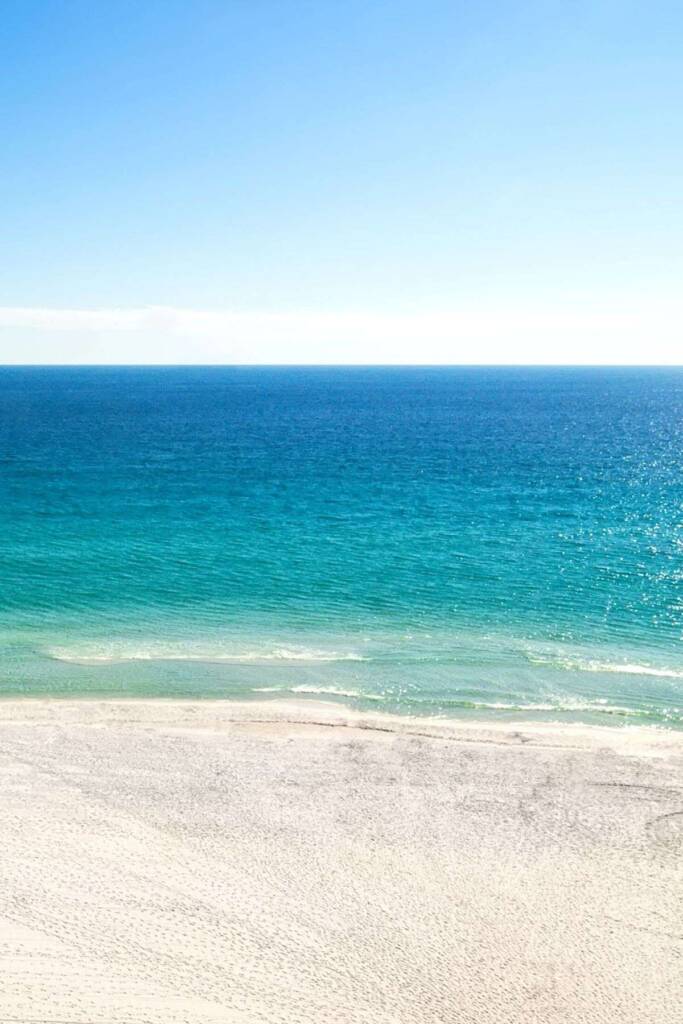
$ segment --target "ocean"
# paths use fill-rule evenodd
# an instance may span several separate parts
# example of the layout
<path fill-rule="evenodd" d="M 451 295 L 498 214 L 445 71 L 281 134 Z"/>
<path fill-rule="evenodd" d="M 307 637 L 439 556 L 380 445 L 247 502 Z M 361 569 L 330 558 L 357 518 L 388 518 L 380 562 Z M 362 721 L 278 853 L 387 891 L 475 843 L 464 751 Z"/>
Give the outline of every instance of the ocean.
<path fill-rule="evenodd" d="M 258 699 L 293 697 L 344 701 L 356 707 L 417 715 L 683 726 L 683 368 L 583 368 L 3 367 L 0 373 L 0 694 L 6 696 L 150 696 Z"/>

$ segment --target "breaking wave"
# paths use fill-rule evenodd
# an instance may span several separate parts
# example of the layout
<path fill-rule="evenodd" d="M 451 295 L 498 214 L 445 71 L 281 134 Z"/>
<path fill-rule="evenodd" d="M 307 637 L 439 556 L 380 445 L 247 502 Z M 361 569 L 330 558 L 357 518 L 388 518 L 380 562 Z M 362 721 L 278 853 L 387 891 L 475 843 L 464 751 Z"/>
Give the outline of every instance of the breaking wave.
<path fill-rule="evenodd" d="M 253 687 L 251 692 L 270 693 L 278 692 L 283 693 L 317 695 L 328 695 L 376 701 L 384 701 L 386 696 L 379 694 L 367 693 L 357 690 L 344 689 L 332 686 L 297 685 L 290 687 L 283 686 L 263 687 Z"/>
<path fill-rule="evenodd" d="M 174 661 L 244 663 L 293 662 L 315 663 L 353 661 L 366 661 L 365 656 L 352 652 L 342 652 L 316 649 L 279 647 L 267 650 L 230 651 L 220 650 L 187 650 L 187 648 L 151 648 L 133 649 L 112 647 L 105 650 L 99 649 L 83 649 L 79 650 L 54 648 L 47 652 L 52 659 L 76 664 L 101 664 L 140 661 Z"/>
<path fill-rule="evenodd" d="M 612 673 L 676 679 L 683 679 L 683 669 L 679 669 L 634 663 L 626 663 L 567 657 L 556 657 L 531 654 L 527 653 L 526 657 L 533 664 L 575 671 L 598 673 Z"/>

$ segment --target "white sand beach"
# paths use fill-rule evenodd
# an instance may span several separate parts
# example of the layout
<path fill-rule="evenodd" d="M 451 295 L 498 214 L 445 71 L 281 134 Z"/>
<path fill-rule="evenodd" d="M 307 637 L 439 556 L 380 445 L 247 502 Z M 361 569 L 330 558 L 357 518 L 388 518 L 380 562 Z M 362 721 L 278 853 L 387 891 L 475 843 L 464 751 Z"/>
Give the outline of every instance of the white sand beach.
<path fill-rule="evenodd" d="M 0 1020 L 156 1024 L 433 1024 L 437 1022 L 591 1024 L 673 1024 L 680 1020 L 683 991 L 683 735 L 664 731 L 571 726 L 474 724 L 359 714 L 337 705 L 308 702 L 234 702 L 10 700 L 0 703 Z"/>

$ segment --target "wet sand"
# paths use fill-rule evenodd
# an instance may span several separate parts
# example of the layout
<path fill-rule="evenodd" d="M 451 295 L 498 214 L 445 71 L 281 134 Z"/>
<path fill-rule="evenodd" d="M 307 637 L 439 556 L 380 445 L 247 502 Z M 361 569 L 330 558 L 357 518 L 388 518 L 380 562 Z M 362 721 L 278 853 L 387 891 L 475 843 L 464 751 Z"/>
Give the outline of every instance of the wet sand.
<path fill-rule="evenodd" d="M 30 700 L 0 702 L 0 1019 L 155 1024 L 238 1022 L 249 1024 L 435 1024 L 441 1022 L 678 1024 L 683 997 L 683 735 L 652 730 L 528 724 L 503 725 L 441 722 L 356 713 L 337 705 L 308 702 L 65 701 Z"/>

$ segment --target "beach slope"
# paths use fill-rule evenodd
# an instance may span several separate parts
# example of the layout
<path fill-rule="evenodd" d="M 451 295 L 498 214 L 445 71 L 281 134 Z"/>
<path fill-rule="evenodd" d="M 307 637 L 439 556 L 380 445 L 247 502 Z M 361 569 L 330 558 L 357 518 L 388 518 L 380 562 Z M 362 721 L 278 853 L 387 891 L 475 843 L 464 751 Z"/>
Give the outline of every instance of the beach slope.
<path fill-rule="evenodd" d="M 683 736 L 672 732 L 571 726 L 466 724 L 360 714 L 339 706 L 312 702 L 26 701 L 0 703 L 0 866 L 0 1019 L 107 1024 L 206 1024 L 219 1021 L 246 1024 L 434 1024 L 440 1022 L 671 1024 L 680 1019 L 682 970 Z"/>

